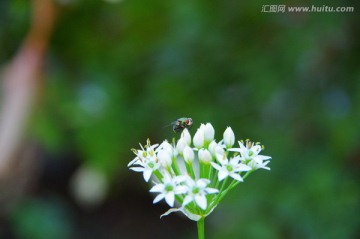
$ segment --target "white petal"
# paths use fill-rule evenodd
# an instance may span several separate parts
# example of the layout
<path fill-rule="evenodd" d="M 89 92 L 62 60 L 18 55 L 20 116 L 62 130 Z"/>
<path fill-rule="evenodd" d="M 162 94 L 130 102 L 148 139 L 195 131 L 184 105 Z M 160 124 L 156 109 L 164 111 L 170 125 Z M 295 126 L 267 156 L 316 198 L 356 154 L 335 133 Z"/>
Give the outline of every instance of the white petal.
<path fill-rule="evenodd" d="M 238 181 L 243 182 L 243 180 L 241 176 L 240 175 L 235 173 L 231 173 L 230 176 L 231 177 Z"/>
<path fill-rule="evenodd" d="M 199 149 L 203 147 L 204 143 L 204 133 L 202 129 L 200 127 L 195 134 L 193 139 L 193 143 L 195 147 Z"/>
<path fill-rule="evenodd" d="M 195 155 L 194 154 L 193 150 L 188 146 L 185 146 L 184 150 L 183 151 L 183 157 L 185 161 L 185 162 L 190 163 L 188 162 L 193 162 L 194 160 Z"/>
<path fill-rule="evenodd" d="M 227 171 L 223 170 L 219 170 L 218 174 L 218 178 L 220 182 L 221 181 L 229 175 L 229 173 Z"/>
<path fill-rule="evenodd" d="M 259 167 L 267 170 L 270 170 L 270 168 L 265 166 L 270 162 L 268 161 L 264 162 L 263 164 L 259 165 Z"/>
<path fill-rule="evenodd" d="M 135 163 L 135 162 L 139 160 L 139 158 L 137 157 L 135 158 L 131 161 L 129 162 L 127 166 L 129 167 L 130 166 Z"/>
<path fill-rule="evenodd" d="M 242 164 L 238 164 L 236 167 L 236 171 L 238 172 L 242 171 L 243 172 L 250 171 L 251 169 L 252 168 L 247 165 L 241 163 Z"/>
<path fill-rule="evenodd" d="M 148 182 L 151 176 L 152 172 L 152 170 L 145 169 L 143 173 L 143 176 L 146 182 Z"/>
<path fill-rule="evenodd" d="M 157 184 L 153 186 L 150 190 L 150 192 L 162 192 L 164 189 L 164 185 L 162 184 Z"/>
<path fill-rule="evenodd" d="M 217 146 L 217 144 L 215 140 L 214 140 L 209 144 L 208 149 L 209 150 L 211 154 L 215 155 L 215 149 Z"/>
<path fill-rule="evenodd" d="M 230 164 L 235 165 L 239 163 L 240 159 L 240 158 L 241 157 L 237 156 L 231 159 L 230 160 Z"/>
<path fill-rule="evenodd" d="M 220 141 L 219 143 L 215 148 L 215 152 L 214 152 L 217 157 L 217 153 L 218 154 L 222 156 L 226 153 L 225 152 L 223 148 L 224 147 L 226 146 L 220 144 Z"/>
<path fill-rule="evenodd" d="M 257 155 L 261 150 L 261 146 L 260 145 L 256 145 L 252 147 L 251 150 Z"/>
<path fill-rule="evenodd" d="M 270 156 L 258 155 L 252 158 L 255 160 L 257 160 L 258 159 L 263 161 L 264 160 L 268 160 L 272 158 Z"/>
<path fill-rule="evenodd" d="M 167 193 L 165 197 L 165 201 L 167 202 L 170 207 L 173 207 L 174 203 L 174 192 L 170 192 L 168 193 Z"/>
<path fill-rule="evenodd" d="M 240 153 L 242 157 L 249 158 L 249 152 L 245 147 L 244 149 L 240 149 Z"/>
<path fill-rule="evenodd" d="M 170 166 L 172 163 L 171 154 L 169 154 L 169 152 L 165 150 L 160 150 L 157 155 L 159 161 L 161 165 L 165 168 L 170 167 Z"/>
<path fill-rule="evenodd" d="M 154 204 L 158 202 L 163 199 L 165 195 L 164 194 L 161 194 L 157 195 L 153 201 Z"/>
<path fill-rule="evenodd" d="M 241 152 L 241 149 L 239 148 L 231 148 L 229 149 L 228 150 L 228 151 L 237 152 Z"/>
<path fill-rule="evenodd" d="M 241 149 L 246 149 L 246 148 L 242 142 L 240 141 L 238 141 L 239 145 Z"/>
<path fill-rule="evenodd" d="M 199 221 L 202 217 L 202 216 L 194 214 L 190 212 L 185 208 L 172 208 L 170 209 L 166 212 L 160 216 L 160 220 L 163 216 L 166 216 L 172 213 L 173 212 L 179 212 L 179 211 L 181 212 L 190 219 L 194 221 Z M 207 214 L 203 216 L 205 216 L 209 215 L 212 212 L 215 207 Z"/>
<path fill-rule="evenodd" d="M 152 149 L 155 149 L 158 145 L 159 147 L 159 144 L 155 144 L 149 147 Z"/>
<path fill-rule="evenodd" d="M 195 201 L 198 206 L 202 209 L 205 210 L 207 206 L 207 201 L 205 196 L 203 195 L 196 195 L 195 197 Z"/>
<path fill-rule="evenodd" d="M 186 145 L 183 151 L 183 154 L 185 162 L 190 163 L 194 161 L 195 156 L 194 151 L 190 147 Z"/>
<path fill-rule="evenodd" d="M 177 183 L 180 183 L 185 181 L 189 178 L 188 177 L 187 175 L 178 175 L 180 176 L 175 176 L 177 177 L 173 180 Z"/>
<path fill-rule="evenodd" d="M 188 177 L 186 181 L 187 186 L 190 188 L 194 187 L 195 185 L 195 181 L 190 177 Z"/>
<path fill-rule="evenodd" d="M 184 198 L 183 203 L 182 205 L 185 206 L 191 202 L 193 201 L 193 197 L 189 195 L 188 195 Z"/>
<path fill-rule="evenodd" d="M 227 127 L 227 128 L 224 133 L 223 136 L 224 143 L 227 147 L 228 148 L 232 147 L 235 142 L 235 137 L 234 133 L 231 128 L 232 127 Z"/>
<path fill-rule="evenodd" d="M 210 123 L 207 123 L 204 128 L 204 137 L 207 142 L 211 142 L 214 138 L 215 131 L 213 127 Z"/>
<path fill-rule="evenodd" d="M 210 182 L 208 179 L 199 179 L 199 181 L 198 179 L 196 183 L 197 185 L 197 186 L 201 188 L 205 188 Z"/>
<path fill-rule="evenodd" d="M 222 154 L 216 153 L 216 157 L 217 161 L 221 163 L 222 164 L 226 163 L 227 161 L 225 154 L 225 153 Z"/>
<path fill-rule="evenodd" d="M 185 138 L 180 138 L 177 143 L 176 148 L 177 151 L 181 153 L 182 153 L 186 145 L 187 147 L 188 145 L 188 144 Z"/>
<path fill-rule="evenodd" d="M 180 185 L 176 187 L 174 191 L 176 195 L 177 194 L 185 194 L 188 190 L 188 188 L 186 186 Z"/>
<path fill-rule="evenodd" d="M 206 188 L 205 190 L 207 194 L 212 194 L 217 193 L 220 191 L 218 189 L 212 188 Z"/>
<path fill-rule="evenodd" d="M 166 212 L 160 216 L 160 220 L 163 216 L 166 216 L 172 213 L 172 212 L 176 212 L 180 211 L 183 212 L 181 208 L 172 208 L 170 209 Z"/>
<path fill-rule="evenodd" d="M 220 170 L 221 170 L 222 167 L 217 164 L 213 162 L 211 162 L 211 164 L 215 169 Z"/>
<path fill-rule="evenodd" d="M 181 134 L 181 138 L 184 138 L 187 143 L 187 145 L 190 145 L 191 143 L 191 136 L 187 128 L 185 128 Z"/>
<path fill-rule="evenodd" d="M 137 172 L 143 172 L 144 170 L 144 168 L 142 167 L 133 167 L 131 168 L 130 169 Z"/>

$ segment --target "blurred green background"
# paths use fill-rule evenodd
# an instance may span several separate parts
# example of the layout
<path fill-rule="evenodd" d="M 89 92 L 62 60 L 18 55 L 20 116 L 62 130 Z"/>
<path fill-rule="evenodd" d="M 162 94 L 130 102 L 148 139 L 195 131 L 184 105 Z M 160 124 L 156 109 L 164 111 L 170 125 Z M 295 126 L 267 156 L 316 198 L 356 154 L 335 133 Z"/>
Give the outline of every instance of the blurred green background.
<path fill-rule="evenodd" d="M 258 171 L 229 194 L 222 203 L 206 221 L 207 238 L 236 238 L 249 239 L 302 238 L 317 239 L 360 238 L 360 50 L 359 1 L 250 1 L 172 0 L 168 1 L 125 0 L 114 3 L 98 0 L 59 1 L 59 17 L 47 52 L 42 91 L 33 113 L 26 135 L 26 143 L 34 145 L 38 170 L 31 187 L 25 189 L 21 196 L 3 203 L 0 218 L 0 238 L 10 239 L 125 238 L 196 238 L 196 225 L 180 215 L 174 214 L 159 220 L 159 216 L 169 208 L 164 204 L 152 205 L 152 198 L 140 174 L 129 171 L 126 164 L 135 157 L 130 150 L 150 138 L 153 144 L 175 136 L 171 129 L 162 127 L 180 117 L 192 117 L 194 121 L 193 134 L 200 123 L 212 122 L 219 140 L 226 126 L 231 126 L 237 138 L 259 141 L 266 146 L 264 154 L 272 156 L 271 171 Z M 19 0 L 1 0 L 0 5 L 0 62 L 3 66 L 15 54 L 27 31 L 31 12 L 31 1 Z M 261 13 L 263 4 L 280 4 L 299 6 L 354 6 L 354 13 Z M 1 194 L 11 199 L 10 193 L 2 189 Z"/>

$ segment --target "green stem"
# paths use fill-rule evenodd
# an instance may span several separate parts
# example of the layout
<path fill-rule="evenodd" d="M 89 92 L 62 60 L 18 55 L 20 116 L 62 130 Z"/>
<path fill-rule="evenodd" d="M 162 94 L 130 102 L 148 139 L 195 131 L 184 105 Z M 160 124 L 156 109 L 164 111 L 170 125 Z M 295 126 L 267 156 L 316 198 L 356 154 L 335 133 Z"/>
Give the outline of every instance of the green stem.
<path fill-rule="evenodd" d="M 163 177 L 160 171 L 158 170 L 154 171 L 153 173 L 157 178 L 161 183 L 162 181 L 162 179 Z"/>
<path fill-rule="evenodd" d="M 198 222 L 197 220 L 198 234 L 198 239 L 205 239 L 205 235 L 204 226 L 205 222 L 204 224 L 205 217 L 202 217 Z"/>
<path fill-rule="evenodd" d="M 193 168 L 192 162 L 187 163 L 185 164 L 186 168 L 186 169 L 188 173 L 192 179 L 195 179 L 195 174 Z"/>
<path fill-rule="evenodd" d="M 208 213 L 214 206 L 216 206 L 219 202 L 219 200 L 224 196 L 222 195 L 228 191 L 225 188 L 226 183 L 227 185 L 228 178 L 229 177 L 225 178 L 226 179 L 222 181 L 222 185 L 218 194 L 217 194 L 215 198 L 210 204 L 207 210 Z"/>
<path fill-rule="evenodd" d="M 181 172 L 178 166 L 177 162 L 177 158 L 175 157 L 173 157 L 172 160 L 172 167 L 174 171 L 177 176 L 182 174 L 181 173 Z"/>
<path fill-rule="evenodd" d="M 220 202 L 225 195 L 232 189 L 240 183 L 240 181 L 233 180 L 233 181 L 223 193 L 221 193 L 221 194 L 217 200 L 215 205 Z M 248 171 L 243 177 L 243 179 L 247 178 L 254 170 L 250 170 L 252 171 Z"/>
<path fill-rule="evenodd" d="M 209 175 L 210 167 L 212 165 L 208 164 L 210 163 L 200 162 L 200 178 L 204 178 L 209 179 Z"/>

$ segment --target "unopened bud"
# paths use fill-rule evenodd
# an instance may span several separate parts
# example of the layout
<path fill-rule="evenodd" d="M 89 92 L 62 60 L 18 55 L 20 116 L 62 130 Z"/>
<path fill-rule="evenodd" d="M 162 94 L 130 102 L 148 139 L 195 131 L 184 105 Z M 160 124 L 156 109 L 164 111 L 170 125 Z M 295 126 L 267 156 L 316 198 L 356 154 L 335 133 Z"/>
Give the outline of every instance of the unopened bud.
<path fill-rule="evenodd" d="M 183 156 L 186 163 L 192 163 L 194 160 L 195 155 L 194 154 L 193 149 L 192 149 L 188 146 L 186 146 L 183 151 Z"/>

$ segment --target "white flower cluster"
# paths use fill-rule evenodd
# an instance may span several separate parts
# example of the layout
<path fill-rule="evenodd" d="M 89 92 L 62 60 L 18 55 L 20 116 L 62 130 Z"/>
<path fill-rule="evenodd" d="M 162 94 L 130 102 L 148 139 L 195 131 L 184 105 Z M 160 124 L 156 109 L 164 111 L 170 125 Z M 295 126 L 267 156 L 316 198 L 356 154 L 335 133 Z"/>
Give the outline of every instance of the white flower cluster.
<path fill-rule="evenodd" d="M 175 201 L 180 205 L 180 209 L 170 209 L 166 215 L 174 211 L 181 211 L 191 219 L 197 220 L 210 214 L 224 196 L 230 190 L 234 187 L 252 172 L 260 168 L 271 170 L 267 165 L 272 157 L 260 155 L 262 147 L 259 143 L 254 143 L 248 140 L 244 141 L 238 141 L 239 147 L 234 149 L 235 137 L 234 133 L 229 126 L 223 134 L 223 139 L 217 143 L 214 139 L 215 131 L 211 123 L 202 124 L 192 139 L 188 129 L 184 129 L 179 140 L 171 144 L 166 140 L 160 144 L 151 145 L 149 139 L 144 147 L 140 144 L 141 150 L 132 149 L 136 156 L 128 165 L 132 171 L 142 172 L 146 183 L 153 176 L 155 185 L 149 191 L 157 194 L 154 204 L 164 199 L 169 206 L 173 208 Z"/>

